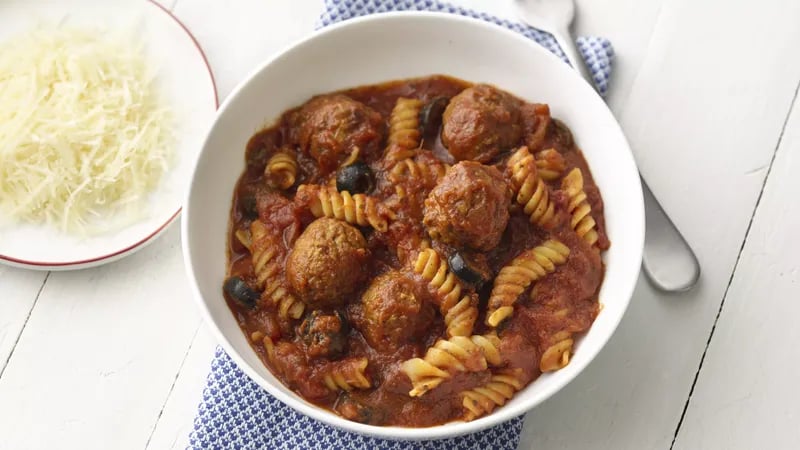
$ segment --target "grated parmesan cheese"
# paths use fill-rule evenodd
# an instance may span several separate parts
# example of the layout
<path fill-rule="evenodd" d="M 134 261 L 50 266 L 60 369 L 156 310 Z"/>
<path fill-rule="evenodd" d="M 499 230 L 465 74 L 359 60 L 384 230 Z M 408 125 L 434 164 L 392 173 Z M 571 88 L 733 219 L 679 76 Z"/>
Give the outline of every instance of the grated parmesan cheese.
<path fill-rule="evenodd" d="M 170 111 L 161 105 L 153 84 L 154 75 L 143 57 L 142 50 L 120 36 L 106 36 L 102 30 L 61 28 L 37 29 L 0 44 L 0 214 L 13 220 L 54 226 L 62 231 L 85 235 L 117 228 L 144 217 L 148 195 L 158 184 L 172 162 L 173 120 Z"/>

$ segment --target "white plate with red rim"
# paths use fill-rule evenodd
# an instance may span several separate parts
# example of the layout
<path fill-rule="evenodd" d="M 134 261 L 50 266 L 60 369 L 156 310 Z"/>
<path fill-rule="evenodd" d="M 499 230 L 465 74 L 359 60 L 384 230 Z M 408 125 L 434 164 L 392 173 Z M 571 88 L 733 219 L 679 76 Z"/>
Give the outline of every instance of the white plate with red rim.
<path fill-rule="evenodd" d="M 90 0 L 5 0 L 0 3 L 0 42 L 38 26 L 56 26 L 60 24 L 101 30 L 130 29 L 143 46 L 146 60 L 157 68 L 156 83 L 175 119 L 175 161 L 147 202 L 144 218 L 123 228 L 105 233 L 84 237 L 66 234 L 50 226 L 16 223 L 0 225 L 0 263 L 39 270 L 66 270 L 92 267 L 120 259 L 140 249 L 157 238 L 180 214 L 183 196 L 207 129 L 213 120 L 218 104 L 217 95 L 212 73 L 201 48 L 185 26 L 164 7 L 153 1 L 132 0 L 105 2 Z"/>

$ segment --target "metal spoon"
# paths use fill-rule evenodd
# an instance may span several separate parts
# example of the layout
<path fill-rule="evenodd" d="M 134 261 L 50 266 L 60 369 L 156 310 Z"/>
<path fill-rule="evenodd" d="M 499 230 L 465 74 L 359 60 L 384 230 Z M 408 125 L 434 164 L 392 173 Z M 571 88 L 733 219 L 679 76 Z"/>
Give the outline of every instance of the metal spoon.
<path fill-rule="evenodd" d="M 693 287 L 700 277 L 700 266 L 696 256 L 680 232 L 665 212 L 642 177 L 642 183 L 646 215 L 646 233 L 643 257 L 643 268 L 652 284 L 658 289 L 669 292 L 684 291 Z M 570 27 L 573 21 L 575 12 L 574 0 L 514 0 L 518 16 L 529 25 L 540 30 L 550 33 L 564 52 L 569 62 L 591 86 L 595 87 L 594 82 L 577 51 L 570 32 Z"/>

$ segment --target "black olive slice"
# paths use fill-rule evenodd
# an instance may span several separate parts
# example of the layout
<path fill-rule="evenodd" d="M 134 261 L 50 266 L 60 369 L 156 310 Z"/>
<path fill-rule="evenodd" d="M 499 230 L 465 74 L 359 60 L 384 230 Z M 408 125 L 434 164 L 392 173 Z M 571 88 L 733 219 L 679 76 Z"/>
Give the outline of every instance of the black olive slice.
<path fill-rule="evenodd" d="M 247 194 L 240 197 L 239 202 L 239 206 L 241 213 L 244 218 L 252 220 L 258 217 L 257 204 L 256 196 L 251 194 Z"/>
<path fill-rule="evenodd" d="M 359 161 L 350 165 L 340 168 L 337 174 L 336 185 L 338 191 L 346 191 L 352 194 L 361 193 L 366 193 L 372 190 L 374 184 L 372 170 L 364 163 Z"/>
<path fill-rule="evenodd" d="M 237 276 L 227 279 L 223 287 L 224 291 L 233 299 L 244 306 L 251 308 L 255 307 L 260 295 L 257 291 L 253 290 L 243 279 Z"/>
<path fill-rule="evenodd" d="M 448 263 L 451 271 L 459 278 L 466 282 L 477 286 L 481 285 L 485 281 L 480 271 L 473 267 L 463 256 L 460 252 L 453 252 L 448 259 Z"/>
<path fill-rule="evenodd" d="M 442 115 L 450 100 L 446 97 L 438 97 L 433 99 L 423 106 L 420 112 L 419 121 L 420 130 L 423 136 L 430 136 L 435 134 L 438 130 L 442 122 Z"/>
<path fill-rule="evenodd" d="M 565 148 L 569 148 L 573 146 L 574 142 L 573 136 L 570 129 L 568 127 L 563 121 L 554 118 L 552 120 L 556 128 L 557 133 L 560 137 L 561 141 Z"/>

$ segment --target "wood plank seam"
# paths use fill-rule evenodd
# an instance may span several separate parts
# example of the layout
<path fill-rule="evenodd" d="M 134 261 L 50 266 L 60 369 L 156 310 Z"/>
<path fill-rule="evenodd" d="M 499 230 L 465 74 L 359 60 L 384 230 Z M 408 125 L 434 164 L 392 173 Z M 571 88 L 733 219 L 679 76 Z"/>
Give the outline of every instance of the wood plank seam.
<path fill-rule="evenodd" d="M 175 7 L 176 7 L 179 0 L 155 0 L 155 2 L 159 4 L 168 10 L 172 13 L 174 13 Z"/>
<path fill-rule="evenodd" d="M 149 448 L 150 443 L 162 416 L 165 408 L 170 398 L 190 352 L 197 338 L 199 331 L 204 324 L 205 323 L 201 320 L 195 330 L 189 345 L 181 361 L 181 363 L 176 372 L 174 378 L 166 396 L 165 396 L 154 424 L 151 429 L 144 447 L 145 450 Z"/>
<path fill-rule="evenodd" d="M 800 80 L 798 80 L 793 97 L 787 112 L 770 161 L 767 168 L 767 171 L 758 196 L 740 248 L 732 271 L 711 329 L 695 375 L 691 385 L 689 393 L 674 433 L 672 441 L 670 445 L 670 450 L 673 450 L 677 437 L 679 433 L 689 406 L 704 362 L 719 319 L 728 295 L 729 290 L 737 271 L 743 251 L 745 247 L 756 215 L 761 202 L 765 187 L 768 181 L 790 117 L 794 108 L 800 89 Z"/>
<path fill-rule="evenodd" d="M 8 355 L 2 367 L 0 367 L 0 380 L 2 380 L 3 373 L 5 372 L 24 331 L 41 294 L 52 272 L 48 272 L 38 290 L 35 298 L 19 331 Z"/>

